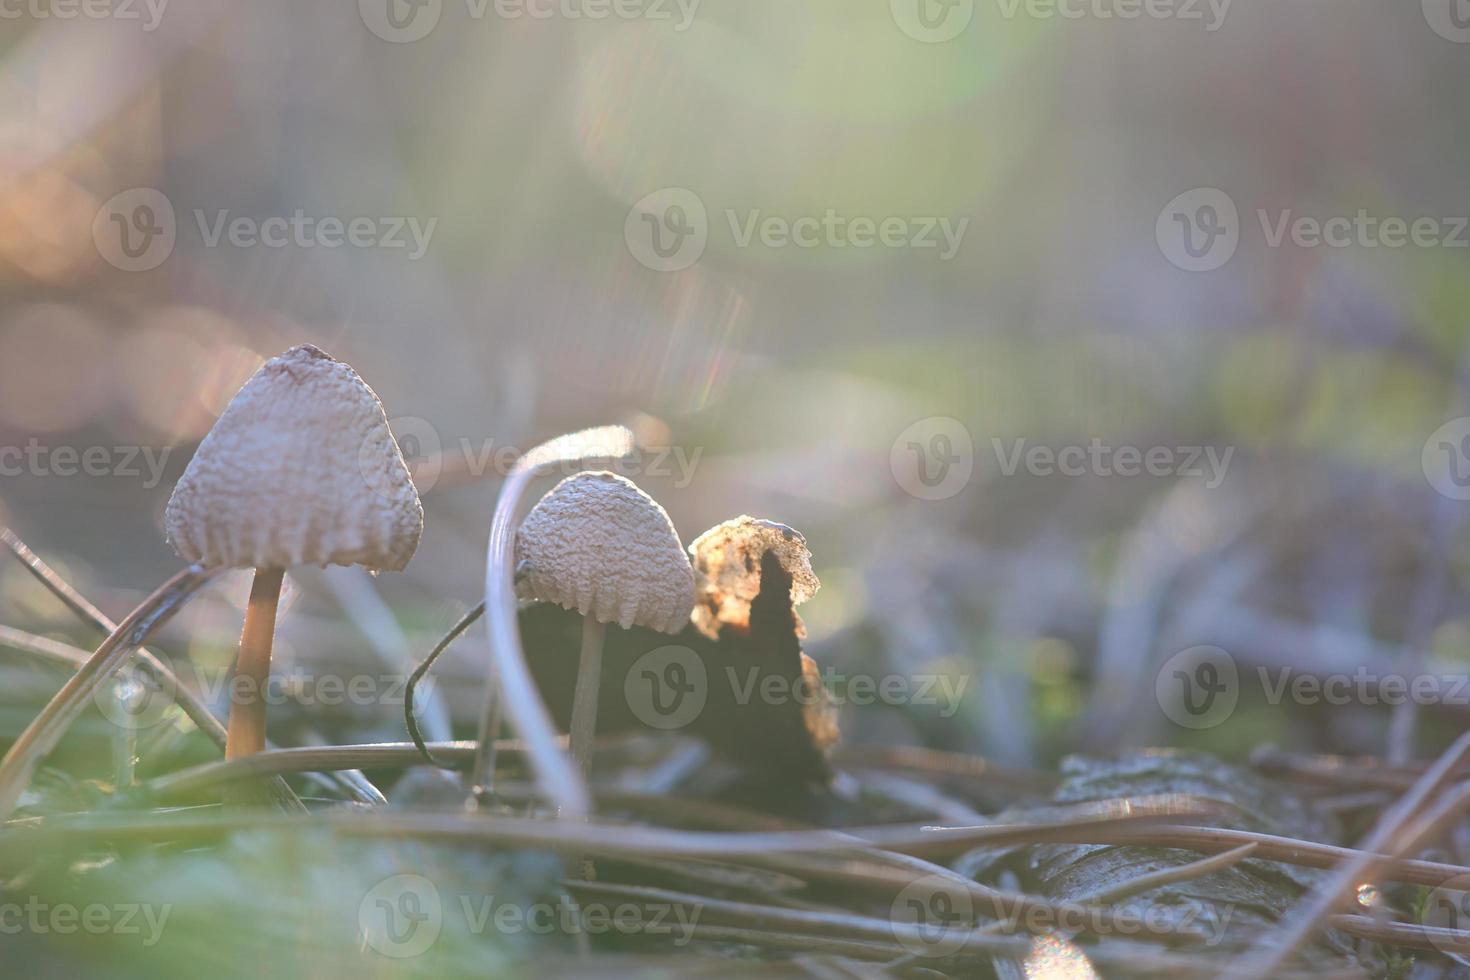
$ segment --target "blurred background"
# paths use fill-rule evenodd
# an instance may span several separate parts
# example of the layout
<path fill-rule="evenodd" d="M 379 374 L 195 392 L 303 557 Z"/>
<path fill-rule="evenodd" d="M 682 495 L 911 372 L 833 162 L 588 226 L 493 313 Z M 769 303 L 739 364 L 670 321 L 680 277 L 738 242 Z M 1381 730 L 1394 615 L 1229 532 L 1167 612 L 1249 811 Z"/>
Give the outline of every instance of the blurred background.
<path fill-rule="evenodd" d="M 809 653 L 836 674 L 942 675 L 966 683 L 956 703 L 844 706 L 849 742 L 922 743 L 1042 767 L 1077 747 L 1187 744 L 1238 757 L 1266 740 L 1351 752 L 1424 754 L 1465 724 L 1463 704 L 1271 703 L 1261 676 L 1463 674 L 1467 657 L 1464 352 L 1468 316 L 1470 12 L 1462 1 L 1295 0 L 1288 4 L 1003 0 L 627 0 L 422 0 L 70 3 L 29 0 L 0 14 L 0 448 L 0 518 L 115 617 L 178 567 L 160 528 L 170 487 L 227 399 L 266 357 L 308 341 L 351 363 L 382 398 L 425 496 L 427 531 L 409 570 L 375 580 L 417 655 L 477 596 L 502 456 L 569 429 L 620 420 L 656 449 L 630 475 L 667 507 L 684 541 L 741 512 L 790 523 L 806 535 L 824 588 L 805 608 Z M 308 570 L 293 578 L 278 656 L 349 656 L 361 642 L 335 608 L 356 585 Z M 1156 684 L 1175 655 L 1205 645 L 1225 651 L 1239 678 L 1230 724 L 1180 724 Z M 248 581 L 232 575 L 169 629 L 174 654 L 228 662 Z M 76 640 L 69 616 L 13 563 L 0 566 L 4 621 Z M 467 732 L 485 649 L 476 630 L 445 659 L 445 683 Z M 401 738 L 399 719 L 384 710 L 357 733 Z"/>

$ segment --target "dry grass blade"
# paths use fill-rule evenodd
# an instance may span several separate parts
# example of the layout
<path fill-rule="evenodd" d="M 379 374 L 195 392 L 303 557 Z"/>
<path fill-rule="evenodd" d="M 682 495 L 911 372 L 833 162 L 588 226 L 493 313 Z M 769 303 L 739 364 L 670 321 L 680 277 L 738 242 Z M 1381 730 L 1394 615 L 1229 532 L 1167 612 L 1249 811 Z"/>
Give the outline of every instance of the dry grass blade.
<path fill-rule="evenodd" d="M 891 900 L 918 879 L 942 880 L 961 892 L 979 909 L 989 908 L 997 918 L 1035 913 L 1056 922 L 1062 914 L 1075 917 L 1080 906 L 1055 904 L 1046 899 L 985 886 L 942 865 L 932 863 L 899 850 L 903 842 L 892 842 L 892 850 L 877 849 L 859 837 L 844 834 L 855 846 L 849 851 L 806 854 L 788 853 L 744 855 L 743 863 L 798 876 L 811 881 L 883 896 Z M 809 826 L 724 803 L 618 791 L 600 792 L 598 800 L 657 819 L 705 828 L 744 832 L 754 828 L 770 831 L 811 831 Z M 1090 804 L 1078 808 L 1086 811 Z"/>
<path fill-rule="evenodd" d="M 0 540 L 33 576 L 82 621 L 97 626 L 110 633 L 116 625 L 102 625 L 110 622 L 102 612 L 61 577 L 8 528 L 0 528 Z"/>
<path fill-rule="evenodd" d="M 0 764 L 0 817 L 8 816 L 14 810 L 38 763 L 56 744 L 99 689 L 146 640 L 149 635 L 176 613 L 191 596 L 218 572 L 191 566 L 172 577 L 127 616 L 18 737 Z"/>
<path fill-rule="evenodd" d="M 117 625 L 52 569 L 7 528 L 0 530 L 0 540 L 25 567 L 60 601 L 80 619 L 107 634 L 117 631 Z M 223 748 L 226 732 L 224 725 L 215 717 L 208 707 L 180 682 L 167 663 L 145 648 L 137 650 L 137 659 L 142 669 L 166 690 L 172 692 L 178 703 L 190 720 L 218 746 Z"/>
<path fill-rule="evenodd" d="M 461 813 L 329 811 L 313 814 L 311 819 L 271 813 L 203 814 L 192 811 L 125 813 L 0 823 L 0 832 L 82 839 L 95 833 L 154 840 L 172 833 L 206 835 L 246 828 L 307 829 L 320 826 L 348 836 L 380 837 L 396 835 L 477 843 L 500 843 L 552 848 L 575 846 L 610 855 L 727 858 L 760 858 L 775 854 L 854 852 L 864 845 L 881 848 L 901 848 L 922 841 L 929 831 L 917 824 L 886 825 L 835 830 L 766 831 L 739 833 L 671 830 L 667 828 L 600 822 L 581 823 L 504 817 L 491 821 L 467 819 Z M 977 844 L 1015 841 L 1019 829 L 1009 826 L 996 829 L 976 828 L 968 832 Z M 951 878 L 975 884 L 951 871 Z"/>
<path fill-rule="evenodd" d="M 1287 960 L 1313 936 L 1318 929 L 1345 900 L 1358 883 L 1373 879 L 1399 852 L 1412 846 L 1412 840 L 1403 839 L 1402 831 L 1442 788 L 1470 755 L 1470 732 L 1455 741 L 1403 797 L 1384 813 L 1355 856 L 1342 864 L 1296 909 L 1286 913 L 1283 927 L 1265 936 L 1231 965 L 1229 976 L 1259 980 L 1276 975 Z"/>
<path fill-rule="evenodd" d="M 9 627 L 0 626 L 0 646 L 12 649 L 29 654 L 46 663 L 74 671 L 84 665 L 91 656 L 90 652 L 61 642 Z"/>
<path fill-rule="evenodd" d="M 1470 932 L 1460 930 L 1381 920 L 1372 916 L 1340 914 L 1329 917 L 1328 925 L 1351 935 L 1388 945 L 1400 946 L 1470 956 Z"/>
<path fill-rule="evenodd" d="M 833 750 L 832 759 L 837 765 L 892 771 L 912 776 L 921 775 L 941 780 L 1008 784 L 1019 788 L 1046 791 L 1056 784 L 1058 778 L 1049 774 L 1031 770 L 1000 766 L 981 756 L 937 750 L 918 746 L 839 745 Z"/>
<path fill-rule="evenodd" d="M 894 856 L 879 851 L 870 852 L 749 854 L 742 857 L 748 863 L 785 871 L 811 880 L 891 900 L 901 896 L 918 897 L 911 892 L 916 883 L 922 882 L 930 895 L 945 894 L 972 907 L 979 916 L 1000 921 L 1001 925 L 1045 923 L 1069 932 L 1107 936 L 1130 935 L 1150 942 L 1187 945 L 1199 943 L 1201 936 L 1184 928 L 1149 926 L 1144 919 L 1134 914 L 1001 889 L 968 879 L 940 866 L 907 867 L 885 860 Z M 987 930 L 987 934 L 998 934 L 1004 930 Z"/>
<path fill-rule="evenodd" d="M 1460 784 L 1447 794 L 1432 808 L 1404 835 L 1405 847 L 1415 846 L 1422 841 L 1436 839 L 1448 832 L 1455 820 L 1459 819 L 1470 806 L 1470 781 Z"/>
<path fill-rule="evenodd" d="M 700 917 L 760 929 L 784 929 L 807 934 L 873 942 L 898 942 L 927 948 L 935 939 L 932 926 L 844 912 L 757 905 L 632 884 L 615 884 L 596 882 L 567 883 L 568 888 L 585 895 L 645 902 L 663 907 L 680 904 L 700 909 Z M 1017 924 L 1046 922 L 1055 925 L 1082 921 L 1083 915 L 1098 913 L 1069 904 L 1050 904 L 1037 896 L 1023 895 L 1008 915 L 1014 915 Z M 1017 955 L 1005 934 L 971 925 L 945 926 L 944 944 L 971 952 Z M 1121 915 L 1106 920 L 1108 927 L 1131 927 L 1139 921 Z M 912 882 L 903 895 L 915 895 Z"/>
<path fill-rule="evenodd" d="M 1375 789 L 1407 791 L 1424 771 L 1428 764 L 1385 765 L 1370 759 L 1353 759 L 1337 756 L 1311 756 L 1286 752 L 1274 747 L 1263 747 L 1252 754 L 1252 766 L 1269 775 L 1309 781 L 1323 785 L 1352 789 Z M 1462 769 L 1456 774 L 1462 777 L 1470 775 L 1470 770 Z"/>
<path fill-rule="evenodd" d="M 1252 843 L 1260 846 L 1254 857 L 1310 868 L 1332 869 L 1367 852 L 1288 837 L 1222 828 L 1163 824 L 1139 828 L 1124 826 L 1085 826 L 1053 833 L 1052 842 L 1084 844 L 1134 844 L 1217 853 Z M 1470 867 L 1450 864 L 1378 855 L 1386 861 L 1380 872 L 1385 879 L 1434 887 L 1462 874 L 1470 874 Z"/>
<path fill-rule="evenodd" d="M 792 909 L 709 897 L 644 886 L 570 881 L 563 883 L 580 896 L 632 903 L 641 903 L 660 908 L 683 907 L 697 909 L 701 922 L 859 942 L 894 943 L 907 950 L 931 948 L 937 939 L 931 927 L 867 915 L 816 910 Z M 958 927 L 953 934 L 944 934 L 943 945 L 956 951 L 940 959 L 952 958 L 956 954 L 966 959 L 981 955 L 1025 956 L 1030 950 L 1029 940 L 979 929 Z M 1123 954 L 1121 950 L 1101 951 L 1100 961 L 1136 965 L 1138 955 L 1162 968 L 1204 970 L 1205 965 L 1196 960 L 1171 957 L 1137 947 Z M 1090 955 L 1100 952 L 1097 946 L 1084 950 Z"/>
<path fill-rule="evenodd" d="M 74 672 L 84 666 L 91 653 L 69 645 L 0 625 L 0 645 L 28 654 L 48 664 Z M 113 737 L 113 783 L 119 788 L 131 788 L 135 783 L 137 744 L 137 734 L 134 728 L 119 727 Z"/>
<path fill-rule="evenodd" d="M 986 816 L 960 800 L 952 798 L 937 787 L 925 781 L 895 774 L 885 770 L 870 770 L 856 778 L 863 791 L 876 796 L 884 796 L 928 813 L 948 823 L 970 824 L 983 822 Z"/>
<path fill-rule="evenodd" d="M 428 763 L 443 768 L 450 768 L 433 756 L 426 744 L 419 729 L 415 709 L 415 693 L 419 683 L 446 649 L 484 614 L 485 606 L 483 600 L 466 612 L 438 642 L 422 662 L 417 665 L 408 678 L 405 689 L 404 702 L 405 725 L 414 744 Z"/>
<path fill-rule="evenodd" d="M 0 646 L 5 647 L 29 654 L 42 661 L 74 672 L 84 666 L 92 656 L 90 652 L 53 640 L 8 627 L 0 626 Z M 283 780 L 274 780 L 271 792 L 276 801 L 289 811 L 304 812 L 304 806 Z"/>
<path fill-rule="evenodd" d="M 1053 842 L 1085 844 L 1139 844 L 1216 854 L 1254 843 L 1259 848 L 1253 857 L 1309 868 L 1330 869 L 1360 853 L 1348 848 L 1281 836 L 1213 827 L 1145 822 L 1139 825 L 1084 823 L 1047 831 Z M 794 826 L 789 821 L 725 804 L 672 796 L 653 796 L 621 790 L 605 790 L 598 793 L 598 801 L 667 822 L 732 830 L 755 828 L 788 829 Z M 1470 872 L 1470 867 L 1415 859 L 1397 859 L 1386 865 L 1382 876 L 1390 880 L 1433 887 Z M 867 853 L 876 858 L 905 860 L 912 867 L 922 866 L 936 873 L 950 873 L 947 868 L 896 852 Z M 935 858 L 960 853 L 973 846 L 966 839 L 953 838 L 940 847 L 930 847 L 925 851 Z M 505 787 L 504 793 L 511 796 L 514 790 Z"/>
<path fill-rule="evenodd" d="M 634 447 L 632 432 L 618 425 L 561 436 L 530 451 L 516 463 L 503 485 L 492 518 L 487 553 L 485 608 L 493 665 L 487 674 L 486 695 L 482 708 L 478 740 L 480 748 L 470 779 L 477 798 L 489 791 L 494 769 L 494 745 L 499 711 L 503 708 L 518 737 L 526 743 L 537 786 L 565 817 L 578 820 L 589 813 L 589 796 L 585 781 L 556 742 L 556 730 L 528 668 L 521 644 L 514 581 L 514 551 L 518 507 L 532 480 L 558 467 L 577 466 L 590 459 L 616 459 L 627 455 Z"/>
<path fill-rule="evenodd" d="M 903 949 L 896 943 L 879 943 L 837 939 L 786 932 L 737 927 L 694 924 L 689 928 L 693 938 L 709 942 L 732 943 L 806 954 L 836 956 L 873 962 L 883 962 L 897 955 Z"/>
<path fill-rule="evenodd" d="M 904 851 L 923 849 L 913 843 L 914 829 L 888 827 L 842 831 L 814 831 L 784 820 L 720 804 L 664 797 L 654 799 L 624 792 L 605 796 L 623 806 L 656 808 L 663 817 L 697 818 L 722 829 L 743 831 L 752 825 L 773 833 L 837 834 L 854 844 L 852 849 L 836 853 L 758 853 L 743 855 L 744 862 L 812 880 L 893 898 L 921 879 L 960 894 L 975 908 L 1001 920 L 1036 915 L 1040 921 L 1077 923 L 1080 930 L 1115 935 L 1127 929 L 1142 934 L 1133 916 L 998 889 L 976 882 L 944 866 L 927 862 Z M 1062 819 L 1046 824 L 995 826 L 957 829 L 974 843 L 976 834 L 986 835 L 980 843 L 999 845 L 1043 839 L 1057 830 L 1093 825 L 1134 827 L 1144 833 L 1149 822 L 1181 809 L 1180 796 L 1159 801 L 1141 797 L 1117 801 L 1116 814 L 1104 816 L 1095 803 L 1077 805 L 1077 820 Z M 1165 932 L 1149 937 L 1162 942 L 1195 941 L 1193 935 Z"/>
<path fill-rule="evenodd" d="M 886 826 L 837 831 L 780 831 L 745 833 L 690 832 L 654 827 L 510 818 L 472 819 L 461 813 L 323 812 L 306 819 L 266 813 L 245 814 L 196 809 L 181 811 L 16 821 L 0 826 L 0 854 L 8 850 L 27 852 L 47 842 L 80 844 L 104 838 L 115 843 L 214 839 L 237 830 L 328 831 L 342 836 L 375 839 L 416 839 L 474 846 L 523 847 L 557 852 L 575 850 L 601 856 L 739 859 L 814 880 L 868 890 L 889 900 L 916 883 L 962 896 L 978 913 L 1000 918 L 1067 924 L 1067 929 L 1103 935 L 1131 935 L 1162 943 L 1197 943 L 1201 937 L 1184 929 L 1161 929 L 1132 914 L 995 889 L 942 868 L 896 854 L 859 850 L 858 844 L 898 846 L 920 839 L 927 831 L 919 825 Z"/>
<path fill-rule="evenodd" d="M 346 769 L 407 767 L 423 763 L 423 751 L 432 751 L 446 768 L 464 768 L 472 762 L 478 744 L 470 741 L 424 743 L 380 743 L 340 746 L 316 746 L 269 750 L 251 756 L 202 764 L 149 781 L 144 787 L 157 799 L 183 798 L 231 783 L 269 775 L 330 771 Z M 501 740 L 497 750 L 519 752 L 523 745 L 519 741 Z"/>
<path fill-rule="evenodd" d="M 1206 875 L 1231 867 L 1248 857 L 1260 847 L 1258 843 L 1249 843 L 1240 847 L 1178 866 L 1141 875 L 1076 899 L 1081 903 L 1111 904 L 1156 888 Z"/>
<path fill-rule="evenodd" d="M 785 930 L 810 935 L 852 940 L 897 943 L 905 940 L 926 944 L 933 942 L 924 927 L 857 914 L 799 910 L 720 899 L 644 886 L 567 881 L 563 885 L 579 895 L 665 906 L 698 907 L 701 919 L 753 928 Z M 957 945 L 1010 955 L 1024 955 L 1030 944 L 969 929 Z"/>
<path fill-rule="evenodd" d="M 8 528 L 0 528 L 0 540 L 34 577 L 81 620 L 107 635 L 118 629 L 116 624 L 45 562 Z M 173 697 L 186 716 L 220 749 L 224 749 L 228 730 L 205 702 L 179 680 L 166 661 L 141 646 L 137 652 L 137 660 L 143 671 Z M 359 772 L 338 773 L 335 782 L 357 801 L 373 805 L 386 804 L 386 798 Z M 270 792 L 278 804 L 289 810 L 304 811 L 304 806 L 283 780 L 273 780 Z"/>
<path fill-rule="evenodd" d="M 1186 817 L 1206 817 L 1219 813 L 1216 808 L 1174 794 L 1160 797 L 1139 797 L 1076 806 L 1076 817 L 1017 824 L 995 824 L 956 828 L 938 828 L 922 825 L 881 826 L 846 830 L 806 830 L 786 832 L 813 839 L 818 835 L 842 841 L 855 848 L 879 847 L 897 852 L 890 856 L 911 858 L 931 850 L 949 851 L 986 844 L 994 846 L 1070 839 L 1083 828 L 1111 828 L 1149 826 Z M 363 745 L 297 748 L 270 751 L 243 758 L 209 763 L 151 781 L 147 786 L 161 798 L 185 796 L 203 789 L 271 774 L 312 771 L 351 766 L 376 767 L 417 764 L 417 747 L 402 743 L 379 743 Z M 445 759 L 462 762 L 479 743 L 437 743 L 431 747 Z M 655 800 L 667 808 L 669 797 L 625 793 L 609 795 L 620 800 Z M 524 741 L 502 740 L 497 746 L 530 754 Z M 558 750 L 565 744 L 566 736 L 556 736 Z M 730 834 L 731 839 L 750 835 Z M 927 870 L 935 867 L 922 862 Z"/>

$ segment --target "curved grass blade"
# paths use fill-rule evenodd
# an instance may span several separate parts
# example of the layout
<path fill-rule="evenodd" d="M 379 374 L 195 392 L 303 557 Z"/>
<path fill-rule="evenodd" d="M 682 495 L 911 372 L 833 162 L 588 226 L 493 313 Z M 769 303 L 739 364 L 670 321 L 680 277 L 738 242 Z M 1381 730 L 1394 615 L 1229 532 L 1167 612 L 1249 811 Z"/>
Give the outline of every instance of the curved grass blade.
<path fill-rule="evenodd" d="M 78 715 L 84 710 L 100 687 L 140 648 L 150 635 L 180 609 L 195 592 L 210 581 L 219 571 L 192 565 L 168 580 L 129 614 L 18 737 L 0 764 L 0 818 L 13 812 L 39 761 L 55 746 Z"/>
<path fill-rule="evenodd" d="M 584 779 L 557 743 L 557 731 L 529 671 L 520 639 L 514 578 L 514 546 L 518 506 L 533 480 L 558 468 L 580 468 L 592 460 L 625 458 L 635 448 L 632 431 L 620 426 L 607 426 L 561 436 L 533 449 L 518 461 L 503 486 L 495 508 L 488 543 L 485 607 L 492 659 L 480 721 L 477 756 L 470 782 L 477 799 L 489 793 L 494 771 L 494 740 L 502 706 L 516 734 L 526 745 L 537 786 L 563 816 L 573 819 L 584 819 L 589 811 L 589 793 Z"/>
<path fill-rule="evenodd" d="M 117 625 L 33 551 L 8 528 L 0 528 L 0 540 L 33 576 L 82 621 L 108 635 L 117 629 Z M 210 707 L 179 679 L 167 662 L 144 647 L 139 647 L 137 658 L 141 669 L 165 691 L 169 691 L 185 714 L 219 749 L 224 750 L 227 728 L 214 714 Z M 356 801 L 372 805 L 382 805 L 387 802 L 382 793 L 360 772 L 345 771 L 322 778 L 325 784 L 344 790 Z M 304 812 L 304 807 L 285 781 L 272 780 L 271 792 L 277 803 L 289 810 Z"/>
<path fill-rule="evenodd" d="M 450 769 L 454 767 L 441 762 L 432 755 L 423 738 L 418 725 L 415 709 L 415 692 L 418 684 L 432 667 L 442 653 L 461 635 L 483 615 L 485 607 L 483 600 L 463 615 L 440 640 L 425 658 L 410 674 L 405 689 L 404 710 L 406 728 L 413 742 L 425 760 L 436 767 Z"/>

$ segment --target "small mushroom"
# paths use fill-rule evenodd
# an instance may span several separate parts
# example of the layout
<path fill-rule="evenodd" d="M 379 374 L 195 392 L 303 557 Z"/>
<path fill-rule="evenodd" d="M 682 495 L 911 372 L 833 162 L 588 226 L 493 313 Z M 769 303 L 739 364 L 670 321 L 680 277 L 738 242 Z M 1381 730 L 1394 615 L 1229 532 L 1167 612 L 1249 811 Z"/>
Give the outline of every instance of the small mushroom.
<path fill-rule="evenodd" d="M 802 535 L 793 528 L 776 522 L 743 515 L 714 526 L 699 536 L 689 547 L 697 582 L 697 600 L 692 619 L 697 628 L 711 638 L 717 638 L 722 626 L 747 627 L 752 602 L 760 592 L 762 556 L 769 551 L 776 556 L 782 568 L 791 578 L 790 598 L 793 606 L 803 603 L 816 594 L 821 585 L 811 566 L 811 554 Z M 805 634 L 798 616 L 796 620 L 798 630 Z"/>
<path fill-rule="evenodd" d="M 694 600 L 694 574 L 668 515 L 660 505 L 630 481 L 607 471 L 592 471 L 569 476 L 542 498 L 523 521 L 516 538 L 517 593 L 577 610 L 583 617 L 583 636 L 570 725 L 570 753 L 585 775 L 595 726 L 605 624 L 616 621 L 623 629 L 639 626 L 665 633 L 679 633 L 688 623 Z"/>
<path fill-rule="evenodd" d="M 811 751 L 794 752 L 806 762 L 793 768 L 815 774 L 825 769 L 825 753 L 839 740 L 836 711 L 823 684 L 818 666 L 799 646 L 806 629 L 795 607 L 813 597 L 820 587 L 803 534 L 788 525 L 743 515 L 710 528 L 688 546 L 696 576 L 696 606 L 691 619 L 697 629 L 712 639 L 722 640 L 727 632 L 735 643 L 748 637 L 760 640 L 757 646 L 779 651 L 783 670 L 796 672 L 787 681 L 798 681 L 808 696 L 801 699 L 801 720 Z M 772 730 L 794 730 L 788 718 L 772 716 L 765 722 Z"/>
<path fill-rule="evenodd" d="M 231 707 L 225 750 L 227 760 L 254 754 L 264 749 L 266 712 L 263 690 L 268 681 L 276 611 L 285 569 L 302 564 L 361 565 L 372 570 L 401 570 L 417 548 L 424 520 L 421 504 L 378 397 L 349 366 L 311 345 L 299 345 L 266 362 L 240 389 L 203 440 L 171 495 L 164 517 L 169 542 L 183 559 L 210 567 L 254 568 L 255 572 L 235 672 L 249 681 L 254 690 Z"/>

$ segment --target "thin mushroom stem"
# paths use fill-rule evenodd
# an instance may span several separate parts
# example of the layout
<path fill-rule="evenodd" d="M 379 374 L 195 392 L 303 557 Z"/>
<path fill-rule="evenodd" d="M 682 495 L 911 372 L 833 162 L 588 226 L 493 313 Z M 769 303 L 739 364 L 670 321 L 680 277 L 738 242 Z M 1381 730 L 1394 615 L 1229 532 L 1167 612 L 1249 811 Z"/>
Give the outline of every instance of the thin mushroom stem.
<path fill-rule="evenodd" d="M 597 717 L 602 657 L 606 626 L 593 615 L 583 616 L 581 650 L 569 730 L 569 750 L 574 763 L 585 780 L 589 772 Z"/>
<path fill-rule="evenodd" d="M 285 570 L 266 568 L 256 570 L 243 626 L 236 669 L 237 694 L 229 715 L 225 756 L 228 761 L 264 751 L 267 710 L 265 691 L 269 679 L 276 614 Z"/>
<path fill-rule="evenodd" d="M 586 780 L 590 772 L 592 749 L 595 732 L 600 684 L 602 653 L 607 626 L 593 615 L 584 615 L 578 671 L 575 686 L 572 712 L 569 727 L 569 754 L 581 777 Z M 591 855 L 576 855 L 580 878 L 590 881 L 596 878 L 595 864 Z"/>

